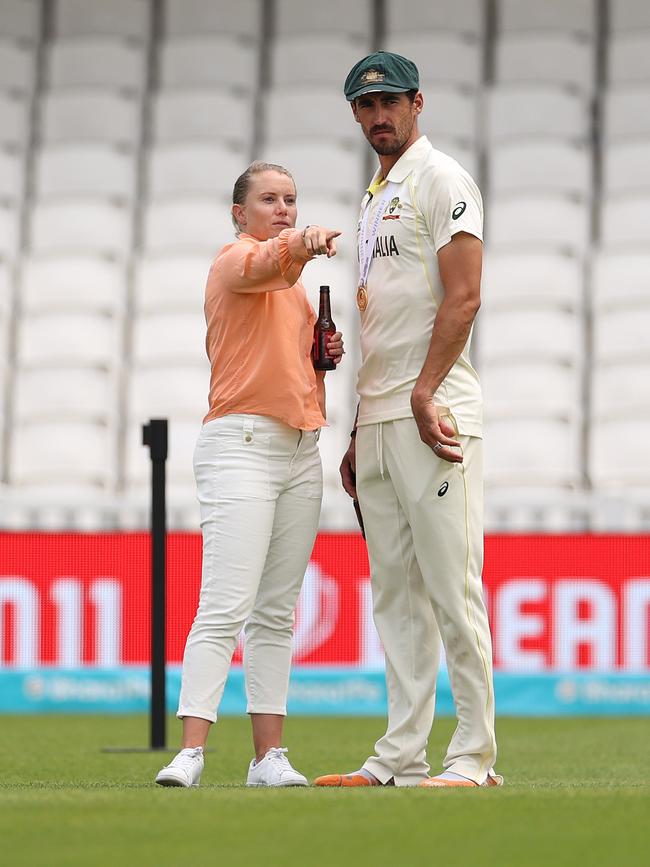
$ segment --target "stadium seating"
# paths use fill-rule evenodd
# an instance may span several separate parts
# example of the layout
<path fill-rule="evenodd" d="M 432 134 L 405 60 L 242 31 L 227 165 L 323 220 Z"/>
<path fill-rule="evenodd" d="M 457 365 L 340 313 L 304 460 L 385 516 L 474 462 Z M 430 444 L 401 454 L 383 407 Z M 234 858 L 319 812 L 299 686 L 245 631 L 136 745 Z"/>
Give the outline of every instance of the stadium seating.
<path fill-rule="evenodd" d="M 136 265 L 134 293 L 134 305 L 137 313 L 158 312 L 175 310 L 191 312 L 199 311 L 203 308 L 205 287 L 211 260 L 207 257 L 178 257 L 157 255 L 152 257 L 140 259 Z"/>
<path fill-rule="evenodd" d="M 591 189 L 591 165 L 590 154 L 587 148 L 563 142 L 539 142 L 535 140 L 518 141 L 493 146 L 491 150 L 489 178 L 491 193 L 496 196 L 514 193 L 547 192 L 573 194 L 586 199 Z"/>
<path fill-rule="evenodd" d="M 637 33 L 635 32 L 612 36 L 609 45 L 608 81 L 612 84 L 648 83 L 650 79 L 650 32 L 643 32 Z"/>
<path fill-rule="evenodd" d="M 503 35 L 497 40 L 495 53 L 496 79 L 499 83 L 519 83 L 568 85 L 586 93 L 592 93 L 594 86 L 594 51 L 593 44 L 583 37 L 564 32 L 555 34 L 533 33 Z M 553 58 L 553 62 L 549 62 L 549 58 Z"/>
<path fill-rule="evenodd" d="M 27 44 L 0 38 L 0 89 L 13 91 L 21 93 L 31 93 L 35 80 L 36 57 L 34 48 Z"/>
<path fill-rule="evenodd" d="M 23 148 L 26 140 L 28 121 L 28 103 L 17 94 L 9 91 L 0 92 L 0 147 L 7 148 Z"/>
<path fill-rule="evenodd" d="M 89 311 L 101 314 L 120 314 L 126 306 L 126 273 L 124 267 L 114 261 L 93 257 L 43 256 L 23 260 L 20 299 L 23 313 L 40 313 L 60 311 L 74 312 Z"/>
<path fill-rule="evenodd" d="M 122 259 L 126 256 L 131 239 L 131 225 L 129 212 L 120 204 L 104 200 L 95 200 L 67 198 L 61 201 L 39 202 L 32 207 L 30 231 L 30 246 L 34 253 L 50 253 L 111 255 Z"/>
<path fill-rule="evenodd" d="M 448 31 L 478 39 L 483 36 L 484 26 L 485 5 L 479 0 L 439 0 L 435 4 L 424 0 L 387 0 L 387 31 L 393 34 Z"/>
<path fill-rule="evenodd" d="M 42 140 L 46 144 L 98 142 L 114 145 L 132 147 L 136 145 L 140 137 L 141 119 L 141 104 L 134 94 L 111 88 L 66 88 L 45 93 L 42 102 L 40 131 Z"/>
<path fill-rule="evenodd" d="M 486 111 L 486 132 L 490 142 L 527 137 L 539 141 L 549 139 L 559 139 L 567 141 L 580 141 L 586 139 L 589 129 L 588 104 L 584 96 L 562 85 L 534 84 L 503 84 L 494 86 L 487 92 Z"/>
<path fill-rule="evenodd" d="M 252 133 L 253 112 L 251 100 L 226 88 L 175 88 L 158 91 L 153 98 L 152 132 L 154 140 L 159 143 L 206 141 L 226 142 L 241 149 L 247 146 Z"/>
<path fill-rule="evenodd" d="M 38 198 L 74 196 L 90 196 L 120 199 L 131 199 L 135 193 L 135 162 L 134 155 L 111 145 L 97 144 L 76 144 L 74 145 L 53 145 L 42 149 L 37 155 L 35 187 Z"/>
<path fill-rule="evenodd" d="M 500 32 L 571 32 L 590 37 L 594 35 L 596 6 L 595 0 L 546 0 L 542 3 L 532 0 L 497 0 L 497 25 Z"/>
<path fill-rule="evenodd" d="M 221 35 L 228 34 L 256 40 L 260 39 L 262 8 L 262 0 L 238 0 L 237 4 L 226 0 L 164 0 L 164 31 L 167 37 L 178 37 L 212 33 Z"/>
<path fill-rule="evenodd" d="M 24 515 L 39 526 L 65 526 L 70 514 L 58 502 L 85 504 L 74 521 L 99 521 L 87 510 L 119 492 L 120 506 L 100 520 L 137 527 L 146 519 L 149 460 L 141 441 L 141 424 L 154 413 L 171 418 L 170 513 L 171 525 L 197 527 L 191 453 L 206 406 L 209 372 L 205 355 L 204 288 L 211 261 L 222 245 L 234 239 L 229 205 L 234 180 L 254 157 L 287 165 L 298 185 L 298 225 L 318 223 L 341 229 L 336 259 L 316 258 L 301 275 L 314 306 L 320 283 L 331 285 L 334 319 L 346 338 L 345 364 L 327 378 L 330 427 L 322 431 L 326 527 L 350 527 L 355 518 L 339 486 L 338 469 L 356 402 L 354 386 L 359 361 L 356 228 L 359 202 L 376 163 L 341 91 L 350 67 L 377 45 L 416 60 L 426 104 L 419 125 L 435 147 L 455 157 L 480 183 L 486 211 L 483 303 L 472 346 L 485 394 L 488 507 L 505 496 L 511 506 L 502 526 L 562 526 L 564 497 L 583 496 L 589 521 L 607 522 L 597 498 L 635 497 L 650 482 L 639 468 L 648 435 L 650 294 L 650 5 L 644 0 L 384 0 L 382 18 L 372 0 L 318 4 L 313 0 L 159 0 L 1 0 L 0 52 L 0 405 L 7 410 L 0 426 L 0 480 L 11 496 L 36 497 Z M 612 453 L 623 412 L 629 437 L 644 444 Z M 33 454 L 44 433 L 53 439 L 42 454 Z M 517 508 L 528 497 L 545 508 Z"/>
<path fill-rule="evenodd" d="M 124 39 L 109 37 L 87 37 L 89 38 L 59 39 L 51 44 L 47 61 L 47 80 L 51 88 L 80 87 L 110 87 L 139 92 L 144 89 L 146 82 L 145 70 L 146 62 L 146 53 L 142 44 Z"/>
<path fill-rule="evenodd" d="M 150 4 L 145 0 L 111 0 L 110 5 L 98 0 L 54 0 L 54 31 L 57 37 L 73 37 L 95 35 L 111 35 L 145 40 L 150 36 Z"/>
<path fill-rule="evenodd" d="M 34 42 L 38 41 L 41 21 L 42 5 L 38 0 L 3 0 L 2 7 L 2 32 L 4 36 L 19 40 Z"/>

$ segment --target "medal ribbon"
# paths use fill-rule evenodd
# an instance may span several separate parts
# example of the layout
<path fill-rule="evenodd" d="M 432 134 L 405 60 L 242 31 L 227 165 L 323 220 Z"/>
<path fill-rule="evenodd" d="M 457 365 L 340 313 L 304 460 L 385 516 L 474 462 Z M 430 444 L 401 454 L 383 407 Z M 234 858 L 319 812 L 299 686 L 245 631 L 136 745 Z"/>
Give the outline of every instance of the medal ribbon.
<path fill-rule="evenodd" d="M 379 226 L 386 206 L 399 184 L 392 182 L 387 182 L 383 197 L 377 207 L 368 233 L 370 212 L 374 196 L 371 196 L 366 204 L 361 220 L 358 241 L 360 274 L 359 281 L 359 286 L 366 286 Z"/>

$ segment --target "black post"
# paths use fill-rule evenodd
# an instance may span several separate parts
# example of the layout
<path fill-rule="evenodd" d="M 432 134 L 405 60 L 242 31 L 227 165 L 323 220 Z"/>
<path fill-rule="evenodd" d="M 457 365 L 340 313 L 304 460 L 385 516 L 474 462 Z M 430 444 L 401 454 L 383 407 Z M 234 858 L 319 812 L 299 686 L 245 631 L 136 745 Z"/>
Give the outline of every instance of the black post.
<path fill-rule="evenodd" d="M 151 694 L 150 713 L 150 749 L 166 749 L 166 695 L 165 672 L 165 616 L 166 588 L 166 491 L 165 476 L 168 447 L 168 421 L 164 419 L 153 419 L 143 427 L 143 445 L 149 446 L 152 465 L 151 532 Z"/>

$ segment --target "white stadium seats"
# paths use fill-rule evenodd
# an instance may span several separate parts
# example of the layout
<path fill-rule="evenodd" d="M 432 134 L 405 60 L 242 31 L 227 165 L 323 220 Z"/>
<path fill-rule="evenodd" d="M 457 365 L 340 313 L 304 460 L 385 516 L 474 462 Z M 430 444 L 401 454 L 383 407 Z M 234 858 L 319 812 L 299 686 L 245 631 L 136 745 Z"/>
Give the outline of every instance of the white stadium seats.
<path fill-rule="evenodd" d="M 582 306 L 584 287 L 584 274 L 582 262 L 573 256 L 548 253 L 528 253 L 492 252 L 488 249 L 484 258 L 482 281 L 482 310 L 500 306 L 517 306 L 521 309 L 527 305 L 561 307 L 580 311 Z"/>
<path fill-rule="evenodd" d="M 77 485 L 106 488 L 113 484 L 115 479 L 116 452 L 115 439 L 110 429 L 104 425 L 80 422 L 40 421 L 16 425 L 10 456 L 10 481 L 18 486 Z"/>
<path fill-rule="evenodd" d="M 595 58 L 593 44 L 583 38 L 568 33 L 546 34 L 509 34 L 498 38 L 496 46 L 496 80 L 500 83 L 516 83 L 557 84 L 570 85 L 585 92 L 592 92 L 594 85 L 594 66 Z"/>
<path fill-rule="evenodd" d="M 484 22 L 485 6 L 482 0 L 438 0 L 434 3 L 423 0 L 387 0 L 387 31 L 394 34 L 450 31 L 475 37 L 481 37 L 484 30 Z"/>
<path fill-rule="evenodd" d="M 636 247 L 648 249 L 650 242 L 650 190 L 641 195 L 621 195 L 603 198 L 601 214 L 601 241 L 604 246 L 613 247 Z"/>
<path fill-rule="evenodd" d="M 267 135 L 267 148 L 286 140 L 302 140 L 313 139 L 325 142 L 352 141 L 357 149 L 360 144 L 359 138 L 360 130 L 354 118 L 348 102 L 341 95 L 340 91 L 324 85 L 304 86 L 297 85 L 288 90 L 284 88 L 273 89 L 269 92 L 265 107 L 265 127 Z M 318 112 L 305 112 L 305 107 L 312 102 L 317 102 L 320 107 Z"/>
<path fill-rule="evenodd" d="M 610 0 L 608 7 L 610 28 L 615 32 L 620 31 L 634 31 L 646 29 L 650 29 L 650 7 L 645 0 Z"/>
<path fill-rule="evenodd" d="M 0 92 L 0 147 L 22 148 L 26 142 L 28 122 L 28 102 L 17 94 L 9 91 Z"/>
<path fill-rule="evenodd" d="M 650 193 L 650 135 L 644 139 L 629 141 L 622 141 L 608 145 L 605 149 L 603 155 L 603 189 L 606 194 L 637 193 L 643 192 Z"/>
<path fill-rule="evenodd" d="M 589 211 L 584 203 L 578 202 L 567 196 L 542 194 L 534 196 L 510 196 L 494 199 L 487 205 L 486 238 L 493 249 L 498 245 L 502 248 L 508 246 L 512 252 L 515 246 L 541 250 L 568 251 L 575 254 L 584 253 L 589 237 Z"/>
<path fill-rule="evenodd" d="M 248 162 L 239 151 L 216 143 L 183 144 L 179 143 L 154 146 L 149 153 L 148 166 L 148 190 L 151 197 L 159 197 L 169 195 L 200 194 L 206 195 L 211 193 L 221 198 L 229 196 L 232 190 L 235 179 L 246 169 Z"/>
<path fill-rule="evenodd" d="M 10 260 L 14 259 L 18 248 L 20 232 L 19 221 L 19 215 L 16 209 L 10 205 L 4 204 L 0 199 L 0 257 Z"/>
<path fill-rule="evenodd" d="M 145 421 L 149 418 L 174 418 L 185 417 L 200 423 L 208 411 L 208 398 L 210 382 L 210 370 L 207 357 L 202 364 L 186 365 L 172 364 L 133 368 L 130 373 L 128 399 L 128 418 Z"/>
<path fill-rule="evenodd" d="M 0 201 L 15 203 L 19 202 L 22 198 L 24 186 L 24 159 L 22 155 L 18 153 L 13 153 L 0 150 Z"/>
<path fill-rule="evenodd" d="M 262 0 L 237 0 L 236 4 L 229 0 L 164 0 L 164 33 L 169 37 L 191 36 L 211 33 L 220 35 L 229 34 L 258 40 L 261 28 Z"/>
<path fill-rule="evenodd" d="M 636 304 L 645 302 L 649 299 L 648 276 L 650 272 L 650 251 L 628 252 L 610 252 L 603 250 L 598 253 L 594 261 L 592 279 L 592 291 L 593 303 L 596 308 L 613 307 L 628 303 Z"/>
<path fill-rule="evenodd" d="M 206 357 L 205 347 L 206 329 L 205 319 L 202 310 L 194 312 L 174 312 L 144 315 L 136 318 L 133 328 L 133 346 L 132 355 L 135 362 L 140 365 L 167 364 L 202 364 Z"/>
<path fill-rule="evenodd" d="M 118 203 L 71 198 L 67 200 L 37 203 L 32 209 L 30 230 L 31 248 L 34 253 L 63 253 L 111 255 L 121 258 L 126 255 L 131 237 L 131 221 L 129 212 Z"/>
<path fill-rule="evenodd" d="M 650 362 L 650 343 L 647 338 L 650 333 L 650 298 L 647 298 L 645 304 L 631 305 L 620 305 L 599 310 L 594 317 L 593 338 L 593 354 L 596 361 L 607 362 L 639 359 Z"/>
<path fill-rule="evenodd" d="M 135 155 L 107 144 L 76 144 L 74 145 L 53 145 L 43 148 L 37 155 L 35 187 L 37 195 L 42 199 L 49 197 L 82 196 L 90 196 L 123 199 L 132 199 L 135 193 Z"/>
<path fill-rule="evenodd" d="M 153 136 L 156 143 L 201 140 L 222 141 L 230 143 L 240 148 L 247 145 L 252 134 L 253 108 L 250 100 L 225 88 L 176 88 L 159 91 L 153 98 L 153 116 L 152 120 Z"/>
<path fill-rule="evenodd" d="M 170 419 L 168 434 L 167 480 L 172 501 L 179 488 L 191 502 L 196 498 L 193 470 L 193 452 L 201 429 L 202 417 L 193 420 Z M 151 468 L 146 449 L 142 445 L 142 419 L 131 419 L 126 434 L 126 486 L 128 491 L 146 490 L 150 484 Z"/>
<path fill-rule="evenodd" d="M 584 96 L 566 86 L 550 84 L 504 84 L 494 86 L 487 92 L 486 115 L 487 134 L 491 142 L 522 137 L 533 137 L 539 139 L 585 140 L 589 131 L 588 103 Z"/>
<path fill-rule="evenodd" d="M 650 31 L 641 32 L 612 37 L 609 44 L 608 79 L 611 84 L 650 83 Z"/>
<path fill-rule="evenodd" d="M 436 139 L 453 139 L 473 147 L 477 140 L 477 130 L 478 118 L 477 103 L 472 93 L 463 88 L 452 85 L 440 85 L 421 81 L 421 87 L 425 100 L 424 109 L 419 118 L 419 129 L 430 138 L 435 147 Z"/>
<path fill-rule="evenodd" d="M 135 310 L 140 313 L 174 310 L 199 311 L 203 309 L 206 283 L 211 261 L 209 257 L 194 257 L 190 256 L 178 257 L 157 255 L 137 261 L 135 277 Z"/>
<path fill-rule="evenodd" d="M 566 416 L 579 414 L 582 403 L 581 379 L 582 372 L 579 366 L 559 363 L 551 361 L 529 360 L 522 358 L 513 363 L 512 359 L 480 366 L 480 377 L 487 419 L 497 419 L 503 415 L 527 415 L 537 413 Z"/>
<path fill-rule="evenodd" d="M 647 413 L 650 403 L 650 353 L 645 360 L 603 362 L 594 364 L 592 372 L 592 389 L 591 410 L 593 418 L 602 418 L 612 414 L 625 419 Z"/>
<path fill-rule="evenodd" d="M 256 85 L 257 66 L 254 47 L 248 42 L 225 36 L 198 36 L 191 38 L 177 38 L 166 41 L 160 48 L 160 82 L 163 87 L 199 87 L 204 86 L 221 87 L 228 86 L 253 90 Z"/>
<path fill-rule="evenodd" d="M 306 3 L 302 0 L 276 0 L 276 31 L 279 36 L 292 35 L 310 35 L 316 33 L 337 33 L 350 34 L 358 38 L 368 37 L 371 31 L 371 0 L 355 0 L 354 4 L 346 0 L 331 0 L 327 5 L 319 3 Z M 327 56 L 313 58 L 317 63 L 328 64 Z"/>
<path fill-rule="evenodd" d="M 43 99 L 41 119 L 41 132 L 43 141 L 49 144 L 60 143 L 102 142 L 119 145 L 133 146 L 139 141 L 141 122 L 141 104 L 134 94 L 111 88 L 69 88 L 47 92 Z"/>
<path fill-rule="evenodd" d="M 627 498 L 635 488 L 650 488 L 650 419 L 647 414 L 641 417 L 626 415 L 623 420 L 620 413 L 614 413 L 606 417 L 593 420 L 591 424 L 589 457 L 590 477 L 593 487 L 598 491 L 618 491 Z M 622 430 L 625 442 L 621 445 Z"/>
<path fill-rule="evenodd" d="M 345 79 L 353 65 L 368 52 L 367 44 L 344 34 L 332 35 L 308 35 L 278 37 L 271 48 L 271 73 L 273 86 L 283 88 L 287 85 L 297 85 L 303 87 L 310 85 L 327 85 L 339 94 L 342 101 L 346 101 L 342 90 Z"/>
<path fill-rule="evenodd" d="M 650 138 L 650 114 L 647 110 L 650 100 L 650 81 L 644 84 L 637 84 L 612 87 L 608 88 L 604 97 L 604 125 L 602 130 L 606 143 L 621 139 L 637 137 Z"/>
<path fill-rule="evenodd" d="M 365 191 L 367 181 L 363 174 L 362 151 L 356 147 L 352 148 L 341 142 L 311 140 L 300 141 L 295 140 L 269 143 L 263 151 L 263 158 L 270 162 L 282 165 L 290 171 L 295 180 L 299 207 L 302 198 L 307 195 L 332 194 L 350 198 L 357 205 Z"/>
<path fill-rule="evenodd" d="M 19 363 L 23 366 L 54 365 L 113 367 L 122 354 L 123 349 L 117 320 L 112 317 L 86 313 L 62 313 L 24 315 L 19 329 L 17 353 Z"/>
<path fill-rule="evenodd" d="M 517 415 L 486 420 L 484 428 L 485 482 L 487 488 L 506 487 L 577 487 L 581 481 L 580 442 L 580 425 L 576 419 L 550 416 L 541 412 L 537 414 Z"/>
<path fill-rule="evenodd" d="M 111 423 L 115 420 L 117 408 L 117 380 L 114 372 L 93 368 L 74 368 L 49 366 L 44 368 L 19 369 L 16 374 L 14 397 L 14 417 L 19 423 L 50 420 L 59 422 L 63 417 L 67 421 L 93 421 L 101 423 Z"/>
<path fill-rule="evenodd" d="M 47 256 L 43 257 L 32 257 L 23 261 L 21 285 L 21 305 L 24 313 L 39 313 L 55 311 L 66 311 L 70 312 L 93 311 L 100 313 L 119 313 L 124 309 L 126 298 L 126 271 L 122 265 L 110 260 L 94 257 Z"/>
<path fill-rule="evenodd" d="M 423 35 L 393 35 L 387 41 L 387 50 L 394 51 L 411 59 L 417 64 L 421 82 L 431 81 L 441 85 L 457 85 L 473 88 L 478 88 L 482 74 L 482 60 L 481 43 L 473 38 L 453 33 L 437 32 Z"/>
<path fill-rule="evenodd" d="M 560 141 L 542 142 L 535 140 L 517 141 L 493 145 L 490 153 L 489 172 L 490 189 L 492 194 L 497 196 L 510 193 L 551 192 L 574 194 L 587 198 L 591 189 L 591 153 L 587 148 Z"/>
<path fill-rule="evenodd" d="M 11 270 L 8 265 L 0 260 L 0 318 L 6 320 L 9 316 L 12 304 L 12 275 Z"/>
<path fill-rule="evenodd" d="M 57 37 L 72 37 L 94 35 L 112 35 L 147 40 L 150 30 L 150 5 L 148 0 L 112 0 L 108 4 L 102 0 L 54 0 L 54 30 Z"/>
<path fill-rule="evenodd" d="M 140 92 L 145 87 L 145 76 L 146 54 L 143 46 L 130 40 L 108 37 L 89 37 L 54 41 L 49 49 L 47 81 L 51 88 L 78 87 L 114 87 Z"/>
<path fill-rule="evenodd" d="M 0 38 L 0 90 L 9 90 L 26 93 L 31 91 L 34 85 L 35 77 L 36 58 L 34 49 L 28 45 L 10 40 Z"/>
<path fill-rule="evenodd" d="M 144 249 L 147 254 L 185 254 L 189 253 L 213 258 L 223 245 L 235 239 L 235 230 L 232 222 L 229 201 L 203 196 L 187 196 L 171 198 L 152 202 L 145 209 L 144 224 Z"/>
<path fill-rule="evenodd" d="M 4 36 L 25 41 L 38 41 L 42 7 L 40 0 L 2 0 L 2 32 Z"/>
<path fill-rule="evenodd" d="M 577 33 L 591 37 L 595 30 L 595 22 L 596 4 L 595 0 L 545 0 L 541 3 L 536 0 L 497 0 L 497 25 L 500 32 L 540 32 L 549 31 Z"/>
<path fill-rule="evenodd" d="M 574 313 L 540 306 L 536 310 L 532 305 L 518 309 L 509 308 L 487 309 L 481 312 L 478 323 L 480 355 L 482 364 L 502 362 L 508 359 L 513 363 L 517 363 L 522 359 L 528 361 L 543 360 L 576 365 L 584 356 L 583 319 Z"/>

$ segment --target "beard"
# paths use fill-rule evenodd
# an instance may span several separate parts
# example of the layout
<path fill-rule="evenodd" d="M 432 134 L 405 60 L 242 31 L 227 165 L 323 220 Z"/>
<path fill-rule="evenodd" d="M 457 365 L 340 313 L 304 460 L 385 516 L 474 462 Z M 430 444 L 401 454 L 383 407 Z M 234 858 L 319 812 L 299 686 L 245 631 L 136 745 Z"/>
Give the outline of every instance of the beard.
<path fill-rule="evenodd" d="M 404 146 L 410 137 L 414 124 L 414 120 L 409 130 L 384 130 L 391 133 L 396 137 L 391 141 L 386 141 L 382 143 L 373 142 L 372 135 L 378 131 L 373 129 L 367 133 L 366 137 L 374 151 L 379 155 L 389 156 L 398 153 Z"/>

